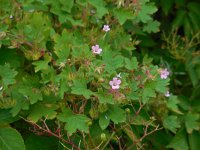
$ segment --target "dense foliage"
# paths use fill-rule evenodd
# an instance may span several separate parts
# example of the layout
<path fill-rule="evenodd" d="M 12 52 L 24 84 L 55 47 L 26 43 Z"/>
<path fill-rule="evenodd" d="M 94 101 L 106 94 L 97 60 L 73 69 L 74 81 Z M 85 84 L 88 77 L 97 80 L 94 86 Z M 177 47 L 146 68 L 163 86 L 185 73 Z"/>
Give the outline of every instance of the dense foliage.
<path fill-rule="evenodd" d="M 122 150 L 147 149 L 153 149 L 198 150 L 200 146 L 200 100 L 200 16 L 200 3 L 196 0 L 189 1 L 184 0 L 51 0 L 0 0 L 0 150 L 34 150 L 97 149 L 118 149 Z"/>

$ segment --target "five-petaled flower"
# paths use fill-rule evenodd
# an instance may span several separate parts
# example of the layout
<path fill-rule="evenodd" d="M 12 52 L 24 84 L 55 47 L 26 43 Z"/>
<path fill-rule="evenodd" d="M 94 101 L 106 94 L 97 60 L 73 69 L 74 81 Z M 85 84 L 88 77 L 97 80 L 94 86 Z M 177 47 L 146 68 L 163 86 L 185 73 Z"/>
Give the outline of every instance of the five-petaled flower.
<path fill-rule="evenodd" d="M 166 69 L 161 69 L 160 71 L 160 75 L 161 79 L 166 79 L 169 75 L 169 71 Z"/>
<path fill-rule="evenodd" d="M 107 32 L 111 30 L 110 29 L 109 25 L 104 25 L 103 27 L 103 31 Z"/>
<path fill-rule="evenodd" d="M 166 97 L 170 97 L 170 94 L 168 90 L 165 94 Z"/>
<path fill-rule="evenodd" d="M 112 79 L 109 83 L 113 90 L 114 89 L 119 89 L 121 82 L 121 80 L 115 77 L 114 76 L 113 81 Z"/>
<path fill-rule="evenodd" d="M 92 47 L 92 52 L 95 54 L 99 54 L 103 51 L 102 50 L 99 46 L 100 45 L 95 45 L 93 46 Z"/>

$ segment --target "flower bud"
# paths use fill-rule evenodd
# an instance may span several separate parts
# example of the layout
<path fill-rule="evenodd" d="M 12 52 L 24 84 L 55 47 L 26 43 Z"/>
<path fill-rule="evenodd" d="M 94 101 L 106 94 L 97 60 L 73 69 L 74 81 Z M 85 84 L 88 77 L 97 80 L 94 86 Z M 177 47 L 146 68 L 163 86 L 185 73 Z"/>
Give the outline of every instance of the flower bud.
<path fill-rule="evenodd" d="M 102 141 L 106 141 L 107 138 L 105 133 L 102 133 L 101 135 L 101 139 Z"/>
<path fill-rule="evenodd" d="M 130 113 L 130 109 L 128 108 L 127 108 L 124 110 L 128 113 Z"/>

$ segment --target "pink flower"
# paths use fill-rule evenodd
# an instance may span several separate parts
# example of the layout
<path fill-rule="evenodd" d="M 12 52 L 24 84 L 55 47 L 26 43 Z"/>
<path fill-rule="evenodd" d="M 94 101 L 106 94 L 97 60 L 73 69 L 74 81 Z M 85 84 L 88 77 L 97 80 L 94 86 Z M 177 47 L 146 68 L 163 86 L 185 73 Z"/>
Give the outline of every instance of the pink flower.
<path fill-rule="evenodd" d="M 103 51 L 102 50 L 99 46 L 100 45 L 94 45 L 96 46 L 92 46 L 92 52 L 95 54 L 99 54 Z"/>
<path fill-rule="evenodd" d="M 115 77 L 114 76 L 113 81 L 112 79 L 109 83 L 113 90 L 114 89 L 119 89 L 121 82 L 121 80 Z"/>
<path fill-rule="evenodd" d="M 160 75 L 161 79 L 166 79 L 169 75 L 169 71 L 167 69 L 164 69 L 160 70 Z"/>
<path fill-rule="evenodd" d="M 103 31 L 107 32 L 111 30 L 110 29 L 109 25 L 104 25 L 103 27 Z"/>
<path fill-rule="evenodd" d="M 170 97 L 170 94 L 168 90 L 165 94 L 166 97 Z"/>

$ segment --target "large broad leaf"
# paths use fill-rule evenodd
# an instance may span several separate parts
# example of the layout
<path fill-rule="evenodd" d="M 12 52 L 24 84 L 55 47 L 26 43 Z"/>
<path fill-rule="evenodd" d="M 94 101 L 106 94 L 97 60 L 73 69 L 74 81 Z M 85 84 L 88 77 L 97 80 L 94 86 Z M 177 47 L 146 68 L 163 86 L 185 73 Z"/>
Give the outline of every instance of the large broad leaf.
<path fill-rule="evenodd" d="M 21 136 L 18 131 L 14 129 L 9 127 L 4 127 L 6 128 L 0 128 L 0 149 L 3 150 L 25 150 L 25 147 L 24 142 Z"/>

